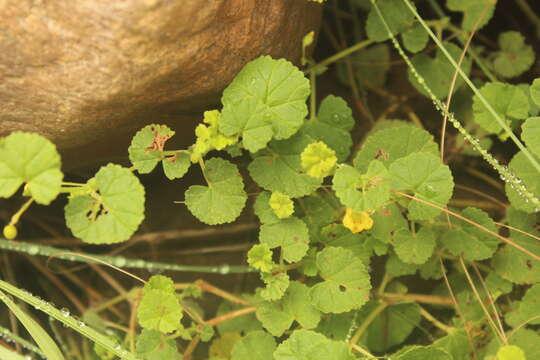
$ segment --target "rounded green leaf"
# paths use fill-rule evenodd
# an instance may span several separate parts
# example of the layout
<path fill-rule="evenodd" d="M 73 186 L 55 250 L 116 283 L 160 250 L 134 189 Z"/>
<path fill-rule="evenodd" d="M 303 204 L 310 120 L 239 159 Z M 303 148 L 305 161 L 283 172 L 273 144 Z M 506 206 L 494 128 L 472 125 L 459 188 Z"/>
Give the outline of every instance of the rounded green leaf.
<path fill-rule="evenodd" d="M 425 29 L 424 29 L 420 23 L 415 23 L 414 25 L 401 34 L 403 40 L 403 44 L 406 49 L 412 53 L 416 53 L 423 50 L 427 44 L 429 40 L 429 36 Z"/>
<path fill-rule="evenodd" d="M 274 360 L 281 360 L 354 360 L 355 358 L 350 352 L 346 342 L 333 341 L 321 334 L 308 330 L 295 330 L 289 338 L 279 345 L 274 354 Z"/>
<path fill-rule="evenodd" d="M 150 124 L 144 127 L 135 134 L 128 149 L 129 158 L 135 168 L 140 173 L 150 173 L 163 157 L 164 146 L 167 140 L 173 136 L 175 132 L 165 125 Z"/>
<path fill-rule="evenodd" d="M 516 31 L 508 31 L 500 34 L 498 40 L 500 51 L 494 54 L 493 67 L 496 73 L 505 78 L 510 78 L 518 76 L 525 72 L 533 65 L 535 58 L 535 54 L 532 46 L 526 45 L 523 35 Z"/>
<path fill-rule="evenodd" d="M 415 197 L 425 200 L 440 207 L 445 206 L 448 202 L 452 195 L 454 183 L 452 175 L 448 166 L 441 163 L 439 157 L 428 153 L 414 153 L 403 158 L 397 160 L 390 165 L 389 171 L 392 183 L 391 186 L 394 190 L 413 192 Z M 424 220 L 432 218 L 439 214 L 440 210 L 434 208 L 415 200 L 411 200 L 408 205 L 409 215 L 409 219 Z"/>
<path fill-rule="evenodd" d="M 522 137 L 530 151 L 540 158 L 540 117 L 531 117 L 526 120 L 522 126 Z"/>
<path fill-rule="evenodd" d="M 446 5 L 449 10 L 463 12 L 463 17 L 461 27 L 467 31 L 478 30 L 489 22 L 493 15 L 493 14 L 497 0 L 446 0 Z"/>
<path fill-rule="evenodd" d="M 144 218 L 144 212 L 145 194 L 144 189 L 139 180 L 130 170 L 114 164 L 109 164 L 102 167 L 90 181 L 94 182 L 97 189 L 94 194 L 86 194 L 70 198 L 65 208 L 65 216 L 67 225 L 75 236 L 88 243 L 101 244 L 107 244 L 120 242 L 128 240 L 137 229 Z"/>
<path fill-rule="evenodd" d="M 360 150 L 354 158 L 354 166 L 361 172 L 366 172 L 370 163 L 375 159 L 379 160 L 387 167 L 393 162 L 414 152 L 424 152 L 438 155 L 438 147 L 430 133 L 412 124 L 398 124 L 377 131 L 368 136 L 362 145 Z"/>
<path fill-rule="evenodd" d="M 270 206 L 271 193 L 267 191 L 262 191 L 257 197 L 253 205 L 255 214 L 256 214 L 262 224 L 271 223 L 276 223 L 280 221 L 280 218 L 278 218 L 274 211 Z"/>
<path fill-rule="evenodd" d="M 509 125 L 514 119 L 522 120 L 528 118 L 529 106 L 529 102 L 527 94 L 518 86 L 499 82 L 492 82 L 484 85 L 480 90 L 480 92 L 501 118 Z M 486 131 L 497 134 L 502 131 L 502 127 L 487 109 L 480 100 L 477 95 L 473 95 L 473 105 L 474 121 L 482 127 Z"/>
<path fill-rule="evenodd" d="M 396 253 L 403 262 L 420 265 L 425 263 L 432 255 L 436 242 L 436 236 L 432 229 L 428 227 L 422 227 L 418 232 L 414 233 L 405 228 L 398 229 L 394 235 L 394 248 Z"/>
<path fill-rule="evenodd" d="M 138 336 L 136 346 L 136 354 L 145 360 L 163 360 L 161 359 L 179 360 L 181 355 L 178 352 L 174 339 L 166 339 L 159 331 L 143 329 L 140 335 Z"/>
<path fill-rule="evenodd" d="M 393 0 L 378 0 L 377 5 L 384 17 L 384 19 L 393 35 L 396 35 L 402 32 L 412 25 L 414 20 L 414 14 L 412 13 L 404 2 L 397 2 Z M 389 34 L 376 9 L 372 7 L 368 15 L 366 23 L 366 33 L 368 38 L 374 41 L 381 42 L 389 39 Z"/>
<path fill-rule="evenodd" d="M 262 244 L 264 244 L 271 248 L 281 247 L 282 255 L 287 262 L 291 263 L 299 261 L 307 253 L 309 241 L 309 233 L 306 224 L 301 220 L 295 217 L 290 217 L 279 222 L 270 224 L 263 224 L 260 229 L 260 233 L 259 238 Z"/>
<path fill-rule="evenodd" d="M 315 178 L 305 173 L 302 167 L 300 154 L 311 141 L 309 137 L 299 133 L 289 139 L 280 141 L 274 141 L 269 144 L 269 152 L 256 156 L 250 164 L 248 168 L 250 175 L 256 183 L 265 189 L 274 192 L 279 192 L 292 197 L 301 197 L 310 194 L 320 186 L 322 179 Z"/>
<path fill-rule="evenodd" d="M 327 247 L 317 254 L 316 265 L 319 270 L 319 275 L 325 280 L 313 286 L 310 292 L 312 304 L 324 313 L 340 313 L 359 308 L 367 302 L 371 288 L 369 275 L 365 266 L 360 259 L 350 250 L 339 247 Z"/>
<path fill-rule="evenodd" d="M 0 140 L 0 197 L 6 198 L 12 196 L 25 182 L 27 185 L 26 190 L 37 203 L 47 205 L 51 203 L 59 194 L 63 175 L 61 171 L 61 160 L 54 144 L 41 135 L 21 132 L 14 132 Z"/>
<path fill-rule="evenodd" d="M 137 309 L 137 317 L 140 325 L 145 329 L 152 330 L 156 330 L 162 333 L 169 333 L 179 329 L 181 325 L 180 321 L 182 317 L 182 308 L 177 296 L 173 293 L 168 292 L 161 290 L 150 290 L 145 292 L 143 297 Z"/>
<path fill-rule="evenodd" d="M 448 60 L 442 51 L 438 50 L 434 58 L 422 53 L 416 54 L 411 60 L 418 73 L 424 78 L 426 84 L 433 92 L 436 97 L 440 99 L 446 98 L 451 87 L 455 70 L 453 66 Z M 430 96 L 428 94 L 411 69 L 408 69 L 408 77 L 413 86 L 421 93 L 426 96 Z M 457 63 L 461 55 L 461 49 L 452 43 L 445 42 L 444 47 Z M 471 60 L 465 57 L 461 65 L 463 72 L 468 75 L 471 68 Z M 454 92 L 463 84 L 464 80 L 458 75 L 454 88 Z"/>
<path fill-rule="evenodd" d="M 335 151 L 338 161 L 345 161 L 349 154 L 353 143 L 350 133 L 354 125 L 355 121 L 352 115 L 352 111 L 344 100 L 340 97 L 330 95 L 325 98 L 321 102 L 317 116 L 314 120 L 309 121 L 305 123 L 301 130 L 303 133 L 312 138 L 312 142 L 322 141 Z"/>
<path fill-rule="evenodd" d="M 238 171 L 237 167 L 229 161 L 219 158 L 213 158 L 205 162 L 205 176 L 209 183 L 208 186 L 194 185 L 190 186 L 185 194 L 185 204 L 193 215 L 198 219 L 206 224 L 213 225 L 227 223 L 234 221 L 240 214 L 244 206 L 247 199 L 242 178 Z"/>
<path fill-rule="evenodd" d="M 255 331 L 250 333 L 238 341 L 234 346 L 231 353 L 231 360 L 274 360 L 272 355 L 277 346 L 276 342 L 272 336 L 263 331 Z"/>
<path fill-rule="evenodd" d="M 310 93 L 309 82 L 301 71 L 291 63 L 284 59 L 275 60 L 268 56 L 262 56 L 245 65 L 228 87 L 224 90 L 222 98 L 223 107 L 220 123 L 220 130 L 225 136 L 241 135 L 243 146 L 251 152 L 255 152 L 265 147 L 272 138 L 279 139 L 286 139 L 296 133 L 301 126 L 307 113 L 306 100 Z"/>
<path fill-rule="evenodd" d="M 471 224 L 459 219 L 454 219 L 452 222 L 452 229 L 445 232 L 441 239 L 442 244 L 454 255 L 459 256 L 463 256 L 466 260 L 475 261 L 488 259 L 494 254 L 498 247 L 499 241 L 496 237 L 482 230 Z M 464 217 L 479 224 L 497 234 L 497 229 L 493 221 L 486 212 L 475 208 L 467 208 L 461 212 Z"/>
<path fill-rule="evenodd" d="M 388 171 L 381 161 L 373 160 L 369 165 L 366 173 L 362 174 L 357 169 L 345 164 L 338 167 L 333 178 L 333 188 L 341 202 L 347 207 L 359 212 L 364 211 L 375 211 L 382 207 L 390 199 L 390 185 L 388 177 Z"/>
<path fill-rule="evenodd" d="M 266 287 L 259 292 L 262 298 L 268 301 L 274 301 L 282 298 L 289 285 L 290 281 L 289 276 L 285 273 L 279 273 L 275 274 L 269 273 L 261 273 L 261 278 L 266 285 Z"/>
<path fill-rule="evenodd" d="M 534 167 L 530 165 L 530 162 L 521 150 L 512 159 L 509 164 L 509 167 L 515 176 L 522 180 L 528 191 L 534 194 L 538 198 L 540 198 L 540 177 L 538 172 Z M 506 182 L 505 187 L 506 194 L 512 205 L 515 208 L 529 213 L 538 212 L 538 209 L 525 198 L 518 193 L 509 182 Z"/>
<path fill-rule="evenodd" d="M 185 175 L 191 165 L 190 156 L 189 152 L 183 151 L 179 151 L 173 156 L 167 157 L 162 160 L 163 169 L 166 177 L 170 180 L 181 178 Z"/>

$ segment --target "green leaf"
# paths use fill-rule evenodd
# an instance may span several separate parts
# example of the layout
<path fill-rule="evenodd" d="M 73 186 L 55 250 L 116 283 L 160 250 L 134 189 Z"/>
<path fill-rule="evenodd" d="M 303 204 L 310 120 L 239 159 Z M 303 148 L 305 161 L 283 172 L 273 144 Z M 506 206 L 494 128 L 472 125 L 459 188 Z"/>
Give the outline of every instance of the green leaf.
<path fill-rule="evenodd" d="M 498 40 L 500 50 L 494 54 L 493 67 L 496 73 L 505 78 L 510 78 L 518 76 L 525 72 L 533 65 L 535 58 L 535 54 L 532 46 L 525 44 L 523 35 L 516 31 L 508 31 L 500 34 Z"/>
<path fill-rule="evenodd" d="M 540 316 L 539 318 L 540 310 L 540 284 L 535 284 L 527 290 L 525 294 L 522 298 L 517 304 L 516 310 L 511 312 L 507 313 L 507 321 L 514 327 L 521 326 L 526 323 L 530 325 L 540 325 Z M 510 321 L 508 320 L 508 316 L 510 316 Z"/>
<path fill-rule="evenodd" d="M 540 335 L 534 330 L 524 328 L 520 328 L 513 332 L 512 331 L 512 336 L 508 336 L 508 345 L 518 346 L 524 353 L 526 359 L 531 360 L 540 359 L 540 348 L 538 345 L 540 342 Z M 488 355 L 495 355 L 499 351 L 501 344 L 497 339 L 492 339 L 492 340 L 487 347 L 484 359 L 489 359 Z"/>
<path fill-rule="evenodd" d="M 170 157 L 166 157 L 162 162 L 163 169 L 166 177 L 170 180 L 181 178 L 185 175 L 189 168 L 191 164 L 190 158 L 190 154 L 185 151 L 178 151 L 175 155 Z"/>
<path fill-rule="evenodd" d="M 439 48 L 434 58 L 422 53 L 415 55 L 411 60 L 418 73 L 425 79 L 425 83 L 433 92 L 436 97 L 440 99 L 446 98 L 450 89 L 455 70 L 453 66 Z M 457 64 L 461 55 L 461 49 L 452 43 L 446 42 L 443 45 Z M 419 82 L 412 70 L 408 68 L 408 74 L 409 80 L 418 91 L 425 96 L 429 96 L 425 89 Z M 465 57 L 461 65 L 462 72 L 469 75 L 471 67 L 471 60 Z M 464 82 L 464 80 L 458 75 L 454 88 L 454 93 Z"/>
<path fill-rule="evenodd" d="M 515 176 L 522 180 L 528 191 L 534 194 L 538 198 L 540 198 L 540 177 L 538 172 L 530 163 L 527 157 L 520 150 L 512 159 L 509 164 L 509 167 Z M 529 202 L 514 189 L 510 183 L 506 182 L 505 187 L 506 194 L 512 205 L 515 208 L 529 213 L 538 212 L 538 208 Z M 540 161 L 538 157 L 536 161 Z"/>
<path fill-rule="evenodd" d="M 348 56 L 352 69 L 352 74 L 358 83 L 362 84 L 366 83 L 374 87 L 383 87 L 386 82 L 387 76 L 390 69 L 390 50 L 388 44 L 384 43 L 379 43 L 351 54 Z M 348 64 L 341 62 L 337 62 L 337 71 L 338 79 L 344 84 L 350 86 L 350 82 Z"/>
<path fill-rule="evenodd" d="M 365 174 L 363 174 L 355 168 L 345 164 L 338 167 L 333 178 L 333 188 L 341 202 L 347 207 L 357 211 L 375 211 L 383 207 L 390 197 L 390 185 L 388 179 L 388 171 L 381 161 L 375 160 L 371 161 Z"/>
<path fill-rule="evenodd" d="M 324 227 L 321 232 L 321 241 L 327 246 L 339 247 L 351 250 L 356 257 L 360 258 L 365 265 L 369 265 L 371 256 L 373 252 L 368 236 L 357 233 L 353 233 L 348 229 L 342 225 L 338 224 L 331 224 Z"/>
<path fill-rule="evenodd" d="M 398 304 L 385 308 L 371 323 L 364 334 L 362 339 L 371 352 L 385 352 L 389 349 L 404 342 L 420 322 L 421 318 L 419 306 L 413 303 Z M 361 324 L 366 318 L 380 303 L 373 301 L 367 304 L 360 312 L 357 318 L 357 323 Z"/>
<path fill-rule="evenodd" d="M 270 248 L 281 247 L 282 255 L 287 262 L 292 263 L 299 261 L 306 253 L 308 249 L 309 237 L 308 229 L 305 223 L 301 220 L 295 217 L 290 217 L 277 223 L 269 224 L 263 224 L 260 229 L 260 233 L 259 238 L 262 244 L 266 244 Z"/>
<path fill-rule="evenodd" d="M 378 0 L 376 3 L 385 21 L 393 35 L 396 35 L 404 31 L 413 24 L 415 18 L 413 13 L 412 13 L 404 2 L 397 2 L 393 0 Z M 378 13 L 374 7 L 372 7 L 368 15 L 366 23 L 366 32 L 368 39 L 378 42 L 381 42 L 389 39 L 389 35 Z"/>
<path fill-rule="evenodd" d="M 244 337 L 234 345 L 231 355 L 231 360 L 274 360 L 272 355 L 275 350 L 277 345 L 273 337 L 264 331 L 254 331 Z"/>
<path fill-rule="evenodd" d="M 433 347 L 426 347 L 414 346 L 394 357 L 391 359 L 400 360 L 453 360 L 452 356 L 447 352 L 439 348 Z"/>
<path fill-rule="evenodd" d="M 536 78 L 532 83 L 530 87 L 530 96 L 532 100 L 536 106 L 540 107 L 540 78 Z"/>
<path fill-rule="evenodd" d="M 269 205 L 275 214 L 279 219 L 283 219 L 288 217 L 292 215 L 294 211 L 294 204 L 292 200 L 286 195 L 277 192 L 271 194 L 269 201 Z"/>
<path fill-rule="evenodd" d="M 313 331 L 307 330 L 295 330 L 289 338 L 279 345 L 274 354 L 274 360 L 318 360 L 322 359 L 329 360 L 354 360 L 345 342 L 332 341 L 324 336 Z"/>
<path fill-rule="evenodd" d="M 232 82 L 224 91 L 222 97 L 223 109 L 221 115 L 220 130 L 225 136 L 242 135 L 242 145 L 251 152 L 255 152 L 265 147 L 271 139 L 286 139 L 293 135 L 301 126 L 307 113 L 306 100 L 310 93 L 309 81 L 305 78 L 302 72 L 291 63 L 283 59 L 276 60 L 268 56 L 262 56 L 246 64 Z"/>
<path fill-rule="evenodd" d="M 310 292 L 312 303 L 320 310 L 325 313 L 340 313 L 359 308 L 367 302 L 371 287 L 369 275 L 365 266 L 359 258 L 355 256 L 351 250 L 337 247 L 327 247 L 317 254 L 316 263 L 320 276 L 325 280 L 314 285 Z"/>
<path fill-rule="evenodd" d="M 151 172 L 162 159 L 164 157 L 163 153 L 165 142 L 175 134 L 175 132 L 165 125 L 150 124 L 144 127 L 135 134 L 128 149 L 130 161 L 138 172 L 143 174 Z"/>
<path fill-rule="evenodd" d="M 275 265 L 272 259 L 273 254 L 269 247 L 265 244 L 255 244 L 248 252 L 247 257 L 247 261 L 250 266 L 262 272 L 270 272 Z"/>
<path fill-rule="evenodd" d="M 95 190 L 92 195 L 86 194 L 70 198 L 65 208 L 66 224 L 75 236 L 88 243 L 99 244 L 106 244 L 122 242 L 128 240 L 136 230 L 144 218 L 145 203 L 144 188 L 138 179 L 130 170 L 114 164 L 109 164 L 100 168 L 95 177 L 89 180 L 89 184 L 95 184 Z"/>
<path fill-rule="evenodd" d="M 136 354 L 144 360 L 160 360 L 165 359 L 176 360 L 180 360 L 181 356 L 178 351 L 174 339 L 166 339 L 159 331 L 143 329 L 140 335 L 138 336 L 136 346 Z"/>
<path fill-rule="evenodd" d="M 152 330 L 156 330 L 163 333 L 169 333 L 175 331 L 181 327 L 180 321 L 182 317 L 182 308 L 176 295 L 167 291 L 151 289 L 145 292 L 141 301 L 137 309 L 137 317 L 140 325 L 145 329 Z"/>
<path fill-rule="evenodd" d="M 497 352 L 497 360 L 526 360 L 525 354 L 522 349 L 517 346 L 513 345 L 505 345 L 500 348 Z"/>
<path fill-rule="evenodd" d="M 49 335 L 33 318 L 24 311 L 13 301 L 11 297 L 7 296 L 4 292 L 0 291 L 0 299 L 7 307 L 12 314 L 19 320 L 43 353 L 47 359 L 54 360 L 64 360 L 65 358 L 53 339 Z"/>
<path fill-rule="evenodd" d="M 415 197 L 427 201 L 440 207 L 445 206 L 448 202 L 452 195 L 454 185 L 452 175 L 448 166 L 441 163 L 439 157 L 428 153 L 414 153 L 403 158 L 397 160 L 390 165 L 389 171 L 392 183 L 391 186 L 394 190 L 402 191 L 413 192 Z M 421 203 L 419 201 L 411 200 L 408 206 L 410 220 L 424 220 L 432 218 L 439 214 L 440 210 L 434 208 Z"/>
<path fill-rule="evenodd" d="M 497 82 L 491 82 L 485 84 L 479 91 L 491 105 L 498 115 L 509 125 L 515 120 L 522 120 L 528 118 L 529 104 L 527 95 L 522 89 L 517 86 L 509 84 Z M 482 127 L 486 131 L 497 134 L 502 131 L 502 127 L 495 119 L 480 100 L 478 96 L 474 94 L 473 102 L 474 121 Z"/>
<path fill-rule="evenodd" d="M 437 144 L 433 140 L 433 136 L 428 132 L 411 124 L 404 124 L 400 123 L 386 128 L 381 129 L 369 135 L 362 145 L 360 150 L 354 158 L 354 166 L 361 172 L 365 173 L 372 160 L 376 159 L 380 161 L 387 167 L 396 160 L 415 152 L 423 152 L 430 153 L 437 156 L 439 152 Z"/>
<path fill-rule="evenodd" d="M 522 128 L 522 137 L 530 151 L 540 158 L 540 117 L 530 117 L 523 123 Z"/>
<path fill-rule="evenodd" d="M 61 184 L 63 177 L 61 170 L 61 163 L 60 156 L 57 151 L 55 145 L 45 138 L 37 134 L 18 132 L 14 132 L 6 137 L 0 139 L 0 197 L 11 197 L 25 182 L 28 188 L 25 188 L 36 202 L 43 205 L 48 205 L 56 198 L 60 191 Z"/>
<path fill-rule="evenodd" d="M 348 313 L 334 314 L 330 316 L 323 317 L 319 325 L 315 330 L 317 332 L 322 334 L 330 339 L 335 340 L 346 340 L 356 326 L 356 321 L 357 311 L 346 312 Z"/>
<path fill-rule="evenodd" d="M 415 274 L 419 267 L 418 265 L 403 262 L 394 252 L 391 252 L 386 262 L 385 267 L 387 273 L 391 276 L 395 277 Z"/>
<path fill-rule="evenodd" d="M 317 116 L 315 120 L 306 122 L 301 130 L 304 134 L 312 138 L 312 142 L 322 141 L 336 152 L 337 160 L 341 162 L 346 160 L 349 155 L 352 144 L 352 139 L 350 133 L 354 125 L 355 121 L 352 114 L 352 111 L 344 100 L 340 97 L 330 95 L 325 98 L 321 102 Z"/>
<path fill-rule="evenodd" d="M 332 193 L 315 193 L 315 194 L 299 199 L 299 208 L 305 215 L 301 218 L 308 226 L 310 233 L 310 240 L 313 242 L 320 240 L 320 231 L 322 227 L 339 220 L 342 215 L 341 212 L 342 208 L 338 201 Z"/>
<path fill-rule="evenodd" d="M 185 204 L 193 215 L 201 221 L 209 225 L 214 225 L 232 222 L 239 216 L 244 206 L 247 199 L 242 178 L 236 166 L 229 161 L 219 158 L 213 158 L 205 162 L 205 176 L 208 182 L 208 186 L 194 185 L 189 187 L 185 194 Z"/>
<path fill-rule="evenodd" d="M 162 275 L 153 275 L 143 287 L 143 294 L 147 294 L 145 293 L 152 290 L 160 290 L 174 294 L 176 290 L 175 291 L 174 283 L 172 279 L 166 276 Z"/>
<path fill-rule="evenodd" d="M 269 301 L 274 301 L 279 299 L 283 297 L 289 285 L 289 276 L 285 273 L 272 274 L 270 273 L 261 273 L 261 278 L 266 285 L 266 287 L 260 291 L 260 294 L 263 299 Z"/>
<path fill-rule="evenodd" d="M 426 46 L 429 39 L 429 35 L 420 23 L 416 22 L 413 26 L 408 29 L 401 34 L 405 48 L 412 53 L 416 53 L 423 50 Z"/>
<path fill-rule="evenodd" d="M 331 175 L 337 162 L 337 158 L 334 150 L 330 149 L 324 142 L 321 141 L 315 142 L 308 145 L 301 154 L 301 164 L 303 169 L 306 170 L 307 174 L 315 178 L 323 178 Z"/>
<path fill-rule="evenodd" d="M 433 342 L 433 346 L 444 350 L 450 354 L 453 358 L 453 360 L 471 360 L 471 345 L 467 337 L 467 333 L 462 329 L 456 329 L 444 337 L 440 338 Z"/>
<path fill-rule="evenodd" d="M 446 6 L 452 11 L 456 11 L 463 12 L 463 17 L 461 27 L 467 31 L 478 30 L 488 23 L 493 15 L 497 0 L 446 0 Z"/>
<path fill-rule="evenodd" d="M 505 243 L 497 252 L 494 256 L 491 264 L 497 274 L 505 279 L 518 284 L 530 284 L 540 282 L 540 263 L 521 251 Z M 535 227 L 537 220 L 537 215 L 533 214 L 529 215 L 521 211 L 510 208 L 506 211 L 509 225 L 516 228 L 538 237 L 540 233 Z M 515 230 L 510 230 L 510 239 L 514 242 L 535 254 L 540 256 L 540 245 L 537 240 Z"/>
<path fill-rule="evenodd" d="M 254 313 L 250 313 L 245 315 L 226 320 L 216 325 L 219 334 L 224 335 L 227 333 L 234 332 L 245 334 L 252 331 L 261 330 L 262 328 L 261 323 L 256 318 Z M 224 315 L 233 311 L 242 309 L 246 306 L 244 305 L 233 303 L 227 300 L 223 300 L 217 308 L 216 316 Z M 242 294 L 238 296 L 250 303 L 255 303 L 255 296 L 252 294 Z"/>
<path fill-rule="evenodd" d="M 285 310 L 282 302 L 263 302 L 257 307 L 256 314 L 257 318 L 262 324 L 264 328 L 274 336 L 281 336 L 292 324 L 294 320 L 293 314 Z"/>
<path fill-rule="evenodd" d="M 213 340 L 209 348 L 209 354 L 210 360 L 229 360 L 231 355 L 232 350 L 237 342 L 241 340 L 241 335 L 236 332 L 229 332 L 222 335 L 222 336 Z"/>
<path fill-rule="evenodd" d="M 373 213 L 372 216 L 374 224 L 370 232 L 370 234 L 378 240 L 385 243 L 391 243 L 395 231 L 400 228 L 408 228 L 408 223 L 401 213 L 397 205 L 393 203 Z"/>
<path fill-rule="evenodd" d="M 296 281 L 292 281 L 289 286 L 283 298 L 276 302 L 263 302 L 257 309 L 257 317 L 266 329 L 275 336 L 281 336 L 291 325 L 293 321 L 297 321 L 303 328 L 310 329 L 315 328 L 318 324 L 321 318 L 321 313 L 310 303 L 309 292 L 310 290 L 308 286 Z"/>
<path fill-rule="evenodd" d="M 452 221 L 452 229 L 446 231 L 441 239 L 442 244 L 454 255 L 459 256 L 463 256 L 466 260 L 475 261 L 488 259 L 494 254 L 498 247 L 499 241 L 496 237 L 475 226 L 457 218 Z M 461 212 L 462 216 L 482 226 L 497 234 L 497 229 L 493 221 L 486 212 L 476 208 L 469 207 Z"/>
<path fill-rule="evenodd" d="M 436 244 L 436 235 L 430 227 L 422 227 L 417 233 L 411 233 L 408 229 L 404 228 L 399 229 L 395 232 L 394 239 L 394 248 L 396 253 L 403 262 L 421 265 L 425 263 L 431 256 Z"/>
<path fill-rule="evenodd" d="M 271 193 L 267 191 L 262 191 L 257 197 L 254 203 L 254 211 L 257 216 L 262 224 L 272 224 L 281 221 L 277 216 L 274 211 L 270 206 Z"/>
<path fill-rule="evenodd" d="M 304 196 L 311 193 L 320 186 L 322 179 L 313 178 L 304 172 L 301 165 L 301 159 L 300 155 L 307 145 L 311 144 L 311 139 L 307 136 L 300 133 L 287 140 L 277 141 L 271 142 L 268 146 L 268 152 L 262 152 L 260 156 L 256 156 L 250 164 L 248 168 L 250 175 L 257 184 L 267 190 L 274 192 L 279 192 L 294 198 Z"/>

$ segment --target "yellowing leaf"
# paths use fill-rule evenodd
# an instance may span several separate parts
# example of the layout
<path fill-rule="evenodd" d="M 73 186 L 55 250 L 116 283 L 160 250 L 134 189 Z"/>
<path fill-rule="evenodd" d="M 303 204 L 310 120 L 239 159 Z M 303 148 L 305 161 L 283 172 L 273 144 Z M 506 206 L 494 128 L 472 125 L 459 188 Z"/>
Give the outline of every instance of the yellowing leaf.
<path fill-rule="evenodd" d="M 278 192 L 274 192 L 271 196 L 269 200 L 269 204 L 275 214 L 278 218 L 283 219 L 288 217 L 292 215 L 294 211 L 294 206 L 293 202 L 290 197 Z"/>
<path fill-rule="evenodd" d="M 363 211 L 358 212 L 351 209 L 347 207 L 346 213 L 343 219 L 343 225 L 351 231 L 351 232 L 356 233 L 360 232 L 364 230 L 368 230 L 372 228 L 373 224 L 373 220 L 367 212 Z"/>
<path fill-rule="evenodd" d="M 315 178 L 322 178 L 331 175 L 337 161 L 337 158 L 334 150 L 330 149 L 324 142 L 319 141 L 308 145 L 301 154 L 301 162 L 302 166 L 307 172 L 307 174 Z"/>
<path fill-rule="evenodd" d="M 225 136 L 219 132 L 219 123 L 221 115 L 218 110 L 213 110 L 209 111 L 205 111 L 203 117 L 203 122 L 206 124 L 200 124 L 196 127 L 195 132 L 197 139 L 195 144 L 193 145 L 191 159 L 192 162 L 197 162 L 207 153 L 212 150 L 221 150 L 230 145 L 236 144 L 238 140 L 238 136 Z"/>

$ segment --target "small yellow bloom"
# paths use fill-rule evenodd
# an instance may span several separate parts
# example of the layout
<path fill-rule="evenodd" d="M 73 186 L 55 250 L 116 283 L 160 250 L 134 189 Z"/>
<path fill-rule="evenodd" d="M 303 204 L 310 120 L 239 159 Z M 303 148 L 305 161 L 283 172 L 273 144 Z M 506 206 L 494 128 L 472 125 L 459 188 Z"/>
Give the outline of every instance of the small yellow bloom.
<path fill-rule="evenodd" d="M 347 207 L 345 215 L 343 219 L 343 225 L 347 228 L 353 233 L 358 233 L 364 230 L 368 230 L 372 228 L 373 224 L 373 220 L 370 216 L 368 212 L 363 211 L 359 212 L 353 210 Z"/>

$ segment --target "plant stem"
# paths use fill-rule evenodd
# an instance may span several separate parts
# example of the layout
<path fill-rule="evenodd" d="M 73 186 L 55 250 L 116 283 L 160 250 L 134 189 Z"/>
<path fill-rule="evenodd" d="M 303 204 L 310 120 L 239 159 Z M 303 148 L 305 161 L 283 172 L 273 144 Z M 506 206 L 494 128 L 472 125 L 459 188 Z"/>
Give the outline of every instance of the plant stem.
<path fill-rule="evenodd" d="M 351 347 L 358 342 L 363 334 L 367 329 L 369 326 L 375 319 L 388 305 L 386 302 L 380 302 L 375 309 L 372 310 L 370 314 L 366 317 L 362 324 L 359 327 L 354 335 L 349 342 L 349 346 Z"/>
<path fill-rule="evenodd" d="M 455 328 L 453 327 L 448 326 L 438 320 L 432 315 L 423 308 L 423 307 L 419 306 L 420 310 L 420 314 L 434 325 L 444 331 L 448 334 L 449 334 L 455 330 Z"/>
<path fill-rule="evenodd" d="M 536 13 L 529 5 L 526 0 L 515 0 L 518 6 L 529 20 L 536 28 L 536 36 L 540 38 L 540 18 Z"/>
<path fill-rule="evenodd" d="M 34 256 L 38 255 L 70 261 L 88 263 L 106 263 L 114 265 L 121 268 L 133 268 L 144 269 L 150 271 L 172 271 L 189 272 L 212 273 L 225 275 L 228 274 L 253 272 L 256 270 L 245 265 L 232 266 L 227 264 L 218 266 L 195 266 L 172 264 L 157 262 L 152 262 L 139 259 L 130 259 L 120 256 L 109 256 L 94 254 L 79 254 L 58 248 L 31 243 L 4 240 L 0 238 L 0 249 L 25 253 Z"/>
<path fill-rule="evenodd" d="M 371 40 L 364 40 L 333 55 L 312 66 L 312 67 L 307 70 L 311 72 L 314 68 L 319 67 L 326 66 L 335 62 L 343 58 L 372 44 L 374 42 Z"/>

